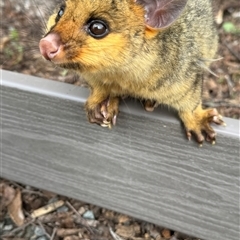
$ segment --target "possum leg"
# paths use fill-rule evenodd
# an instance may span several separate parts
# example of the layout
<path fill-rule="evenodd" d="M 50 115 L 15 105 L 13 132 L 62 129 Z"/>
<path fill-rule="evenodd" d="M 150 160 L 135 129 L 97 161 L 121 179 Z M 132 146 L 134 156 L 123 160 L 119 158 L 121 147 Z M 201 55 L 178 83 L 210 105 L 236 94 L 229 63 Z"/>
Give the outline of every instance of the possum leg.
<path fill-rule="evenodd" d="M 180 110 L 179 115 L 184 124 L 186 129 L 186 133 L 189 140 L 191 139 L 192 133 L 196 136 L 197 140 L 200 145 L 201 146 L 204 140 L 211 142 L 213 144 L 215 144 L 216 134 L 212 127 L 211 128 L 210 123 L 214 123 L 220 125 L 226 125 L 222 119 L 222 117 L 218 112 L 216 109 L 202 109 L 202 105 L 200 105 L 193 111 L 181 111 Z M 204 139 L 204 133 L 206 137 Z"/>
<path fill-rule="evenodd" d="M 112 97 L 100 94 L 92 94 L 88 99 L 85 105 L 86 112 L 87 112 L 88 119 L 90 123 L 96 123 L 104 127 L 109 127 L 110 129 L 112 125 L 116 125 L 116 121 L 118 113 L 119 98 L 117 97 Z"/>

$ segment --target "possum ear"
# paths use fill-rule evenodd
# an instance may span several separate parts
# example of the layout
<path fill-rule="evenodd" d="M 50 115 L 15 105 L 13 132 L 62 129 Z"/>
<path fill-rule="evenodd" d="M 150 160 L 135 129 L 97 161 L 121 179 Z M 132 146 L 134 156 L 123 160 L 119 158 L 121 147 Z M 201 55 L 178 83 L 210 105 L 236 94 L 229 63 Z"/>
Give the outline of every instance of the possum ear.
<path fill-rule="evenodd" d="M 138 3 L 144 7 L 146 12 L 145 17 L 145 21 L 147 26 L 151 28 L 159 29 L 168 27 L 169 26 L 177 19 L 184 9 L 187 3 L 187 0 L 135 0 L 136 3 Z"/>

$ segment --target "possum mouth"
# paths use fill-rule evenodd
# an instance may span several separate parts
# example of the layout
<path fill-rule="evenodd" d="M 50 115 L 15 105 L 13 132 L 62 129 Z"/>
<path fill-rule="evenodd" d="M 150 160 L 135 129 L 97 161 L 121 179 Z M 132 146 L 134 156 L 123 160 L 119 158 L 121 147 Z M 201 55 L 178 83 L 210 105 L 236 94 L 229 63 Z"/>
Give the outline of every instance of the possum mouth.
<path fill-rule="evenodd" d="M 58 64 L 58 66 L 66 69 L 81 71 L 83 69 L 82 65 L 77 62 L 70 62 L 68 63 L 62 63 Z"/>

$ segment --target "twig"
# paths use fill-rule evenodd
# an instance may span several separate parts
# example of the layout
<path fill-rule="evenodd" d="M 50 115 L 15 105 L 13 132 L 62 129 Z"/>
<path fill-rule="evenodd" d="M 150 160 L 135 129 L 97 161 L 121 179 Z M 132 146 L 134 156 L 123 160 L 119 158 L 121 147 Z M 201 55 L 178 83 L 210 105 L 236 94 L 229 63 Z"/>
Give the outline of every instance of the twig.
<path fill-rule="evenodd" d="M 60 200 L 59 201 L 52 203 L 38 209 L 34 210 L 32 214 L 31 215 L 32 218 L 36 218 L 46 214 L 53 211 L 58 208 L 64 205 L 64 201 Z"/>
<path fill-rule="evenodd" d="M 54 228 L 53 232 L 51 236 L 50 240 L 53 240 L 55 236 L 57 229 L 58 228 Z"/>
<path fill-rule="evenodd" d="M 68 207 L 72 209 L 72 211 L 76 213 L 77 215 L 81 216 L 79 212 L 75 209 L 69 201 L 66 201 L 66 205 L 68 205 Z"/>
<path fill-rule="evenodd" d="M 45 195 L 39 191 L 30 190 L 24 189 L 22 189 L 22 193 L 28 193 L 35 194 L 39 196 L 44 197 Z"/>
<path fill-rule="evenodd" d="M 9 181 L 9 183 L 20 189 L 21 189 L 25 188 L 23 187 L 17 183 L 13 182 L 14 181 Z"/>
<path fill-rule="evenodd" d="M 114 240 L 125 240 L 119 236 L 113 231 L 111 227 L 109 227 L 109 231 Z"/>
<path fill-rule="evenodd" d="M 233 87 L 234 89 L 233 83 L 229 75 L 225 75 L 225 78 L 228 85 L 229 95 L 232 96 L 233 92 Z"/>
<path fill-rule="evenodd" d="M 12 230 L 12 231 L 8 233 L 3 235 L 2 237 L 8 237 L 19 231 L 24 229 L 31 224 L 33 224 L 35 220 L 36 219 L 32 219 L 32 220 L 25 224 Z"/>
<path fill-rule="evenodd" d="M 41 222 L 42 221 L 37 220 L 37 222 L 40 226 L 44 232 L 45 235 L 50 239 L 51 239 L 51 236 L 48 234 L 43 225 Z"/>
<path fill-rule="evenodd" d="M 39 191 L 30 190 L 26 189 L 22 186 L 17 183 L 13 182 L 14 181 L 9 181 L 9 183 L 20 189 L 21 189 L 22 193 L 32 193 L 40 196 L 44 196 L 44 194 Z"/>
<path fill-rule="evenodd" d="M 240 60 L 240 55 L 238 54 L 234 51 L 233 51 L 229 45 L 229 43 L 228 45 L 225 41 L 224 44 L 231 53 L 234 57 L 235 56 L 238 60 L 239 62 Z"/>
<path fill-rule="evenodd" d="M 80 221 L 80 225 L 81 224 L 85 227 L 93 234 L 94 234 L 93 230 L 92 230 L 85 219 L 83 218 L 82 217 L 78 211 L 74 208 L 70 202 L 66 201 L 66 205 L 68 205 L 72 210 L 72 211 L 76 213 L 77 217 Z"/>

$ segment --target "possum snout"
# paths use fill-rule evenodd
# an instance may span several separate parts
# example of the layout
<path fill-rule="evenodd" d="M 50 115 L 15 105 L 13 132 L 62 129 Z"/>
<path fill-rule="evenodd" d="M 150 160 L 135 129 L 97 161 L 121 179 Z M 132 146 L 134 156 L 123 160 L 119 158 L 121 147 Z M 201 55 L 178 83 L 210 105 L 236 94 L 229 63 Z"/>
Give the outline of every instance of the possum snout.
<path fill-rule="evenodd" d="M 61 61 L 61 60 L 63 57 L 63 45 L 60 38 L 59 34 L 55 33 L 49 33 L 46 37 L 42 38 L 39 43 L 39 48 L 42 55 L 45 59 L 50 61 L 57 62 Z"/>

